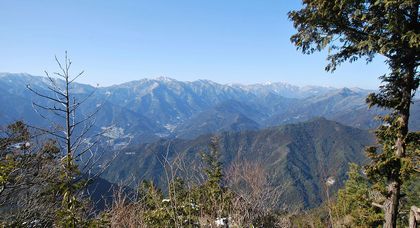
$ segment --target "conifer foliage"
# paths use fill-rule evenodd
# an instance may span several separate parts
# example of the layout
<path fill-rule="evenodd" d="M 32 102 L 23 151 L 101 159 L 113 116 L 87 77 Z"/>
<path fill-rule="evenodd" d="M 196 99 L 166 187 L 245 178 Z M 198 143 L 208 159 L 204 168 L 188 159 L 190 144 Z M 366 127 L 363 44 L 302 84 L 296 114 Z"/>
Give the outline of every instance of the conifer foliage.
<path fill-rule="evenodd" d="M 368 227 L 378 227 L 382 222 L 382 217 L 383 215 L 379 209 L 371 204 L 375 197 L 370 190 L 370 184 L 366 177 L 361 172 L 361 167 L 351 162 L 348 174 L 348 179 L 346 182 L 344 187 L 338 191 L 337 201 L 334 207 L 334 212 L 333 214 L 337 216 L 337 222 L 339 226 Z"/>
<path fill-rule="evenodd" d="M 408 125 L 411 105 L 420 80 L 418 69 L 420 56 L 419 0 L 385 0 L 381 1 L 373 0 L 341 0 L 337 1 L 323 0 L 304 0 L 302 9 L 290 12 L 289 17 L 294 23 L 297 33 L 291 37 L 291 41 L 304 53 L 310 54 L 327 48 L 329 64 L 325 67 L 327 71 L 334 71 L 339 64 L 348 61 L 352 62 L 364 57 L 368 63 L 378 54 L 384 56 L 389 67 L 390 73 L 380 77 L 383 83 L 378 93 L 370 94 L 367 100 L 370 106 L 376 106 L 391 110 L 391 114 L 382 118 L 384 124 L 377 130 L 377 138 L 382 147 L 381 151 L 374 147 L 368 149 L 368 155 L 372 158 L 372 162 L 367 168 L 368 176 L 376 183 L 381 182 L 385 184 L 383 193 L 386 199 L 381 207 L 384 212 L 384 227 L 396 227 L 402 184 L 415 170 L 418 153 L 418 133 L 409 133 Z"/>

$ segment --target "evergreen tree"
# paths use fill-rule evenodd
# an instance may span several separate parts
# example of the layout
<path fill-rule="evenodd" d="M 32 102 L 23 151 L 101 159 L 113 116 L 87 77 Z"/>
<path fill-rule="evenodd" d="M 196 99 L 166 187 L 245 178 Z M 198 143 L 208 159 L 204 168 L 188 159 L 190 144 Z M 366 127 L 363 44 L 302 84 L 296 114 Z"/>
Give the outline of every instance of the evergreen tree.
<path fill-rule="evenodd" d="M 185 182 L 181 177 L 175 176 L 169 180 L 167 196 L 164 196 L 163 192 L 150 181 L 143 181 L 139 188 L 138 196 L 139 200 L 139 204 L 143 206 L 144 212 L 143 214 L 145 223 L 152 227 L 198 227 L 201 225 L 213 225 L 215 221 L 228 213 L 229 197 L 227 189 L 223 187 L 222 183 L 223 179 L 223 173 L 222 164 L 220 160 L 219 143 L 217 138 L 212 138 L 208 152 L 201 152 L 202 160 L 205 166 L 202 172 L 206 177 L 204 183 L 200 184 L 194 185 L 187 189 Z"/>
<path fill-rule="evenodd" d="M 55 213 L 60 207 L 60 203 L 56 199 L 54 188 L 55 184 L 59 178 L 59 149 L 54 141 L 48 140 L 39 146 L 32 139 L 31 133 L 23 122 L 19 121 L 8 126 L 0 137 L 0 212 L 0 226 L 12 227 L 31 226 L 40 226 L 45 227 L 52 226 L 55 219 Z"/>
<path fill-rule="evenodd" d="M 353 163 L 349 166 L 348 179 L 345 183 L 344 187 L 338 191 L 337 201 L 334 207 L 334 214 L 338 216 L 338 223 L 343 226 L 352 227 L 378 227 L 382 222 L 382 214 L 378 208 L 372 205 L 372 199 L 373 197 L 370 190 L 370 185 L 366 177 L 361 174 L 360 167 Z"/>
<path fill-rule="evenodd" d="M 18 162 L 12 157 L 14 157 L 12 153 L 14 148 L 19 149 L 23 146 L 24 147 L 26 142 L 29 142 L 30 137 L 29 132 L 23 122 L 19 121 L 8 126 L 6 130 L 0 139 L 0 153 L 2 159 L 0 161 L 0 194 L 3 192 L 9 183 L 13 182 L 13 177 L 12 173 L 14 169 L 18 167 Z"/>
<path fill-rule="evenodd" d="M 212 219 L 219 218 L 225 215 L 228 209 L 229 205 L 229 195 L 226 189 L 222 186 L 223 176 L 223 169 L 221 161 L 220 163 L 219 137 L 212 137 L 209 146 L 210 151 L 206 153 L 202 152 L 202 159 L 205 164 L 205 169 L 203 170 L 207 177 L 206 182 L 199 188 L 200 200 L 200 206 L 204 212 L 212 218 Z"/>
<path fill-rule="evenodd" d="M 414 169 L 413 161 L 419 152 L 411 152 L 407 150 L 414 137 L 410 136 L 408 129 L 408 125 L 410 114 L 410 106 L 419 84 L 420 79 L 418 70 L 420 54 L 419 0 L 341 0 L 337 1 L 323 0 L 303 0 L 304 8 L 289 13 L 289 18 L 294 21 L 294 25 L 298 30 L 296 34 L 291 37 L 291 41 L 304 53 L 308 54 L 328 48 L 329 53 L 328 57 L 329 63 L 326 67 L 326 71 L 334 71 L 339 64 L 348 61 L 352 62 L 364 57 L 368 63 L 378 54 L 384 56 L 391 72 L 381 77 L 383 83 L 379 92 L 371 94 L 367 100 L 370 106 L 378 106 L 391 110 L 391 114 L 383 118 L 384 124 L 377 132 L 378 139 L 383 146 L 381 151 L 370 148 L 368 152 L 373 161 L 367 170 L 369 176 L 376 182 L 385 182 L 386 187 L 384 193 L 386 199 L 383 205 L 385 228 L 396 227 L 402 184 Z"/>
<path fill-rule="evenodd" d="M 206 165 L 204 172 L 207 176 L 207 180 L 205 184 L 210 197 L 216 200 L 220 200 L 222 193 L 222 184 L 223 176 L 222 163 L 218 160 L 220 160 L 219 141 L 218 137 L 213 137 L 209 146 L 209 153 L 202 153 L 202 159 Z"/>
<path fill-rule="evenodd" d="M 177 177 L 169 184 L 168 198 L 164 198 L 163 192 L 150 181 L 143 181 L 139 188 L 139 202 L 144 208 L 144 219 L 147 224 L 152 227 L 197 227 L 199 211 L 194 199 L 190 196 L 185 187 L 184 182 L 181 178 Z"/>

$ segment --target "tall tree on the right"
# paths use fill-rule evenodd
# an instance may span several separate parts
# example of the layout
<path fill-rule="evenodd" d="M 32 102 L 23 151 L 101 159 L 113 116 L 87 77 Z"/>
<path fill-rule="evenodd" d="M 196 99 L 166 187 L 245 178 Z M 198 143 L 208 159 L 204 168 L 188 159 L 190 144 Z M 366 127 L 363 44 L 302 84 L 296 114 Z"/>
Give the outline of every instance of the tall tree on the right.
<path fill-rule="evenodd" d="M 382 117 L 384 123 L 377 131 L 378 140 L 382 145 L 382 149 L 370 148 L 367 154 L 372 158 L 372 162 L 367 168 L 368 176 L 377 183 L 384 182 L 385 186 L 384 194 L 385 200 L 382 206 L 385 216 L 385 227 L 396 227 L 397 222 L 399 202 L 401 197 L 401 187 L 405 179 L 418 168 L 419 142 L 419 133 L 409 133 L 408 126 L 412 101 L 419 84 L 420 76 L 418 71 L 420 52 L 419 0 L 303 0 L 303 8 L 288 14 L 298 32 L 291 37 L 291 41 L 305 54 L 310 54 L 328 48 L 328 60 L 327 71 L 334 71 L 338 65 L 346 61 L 353 62 L 363 57 L 368 63 L 378 54 L 384 56 L 391 72 L 380 77 L 383 83 L 377 93 L 370 94 L 367 100 L 370 106 L 377 106 L 391 110 L 389 115 Z"/>

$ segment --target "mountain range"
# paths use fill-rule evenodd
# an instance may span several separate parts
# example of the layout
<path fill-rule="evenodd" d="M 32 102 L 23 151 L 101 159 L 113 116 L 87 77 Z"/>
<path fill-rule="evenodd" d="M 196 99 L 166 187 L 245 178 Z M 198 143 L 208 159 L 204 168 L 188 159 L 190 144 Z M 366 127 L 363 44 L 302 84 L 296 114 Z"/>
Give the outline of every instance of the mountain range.
<path fill-rule="evenodd" d="M 76 113 L 82 118 L 98 109 L 92 134 L 102 132 L 106 142 L 111 146 L 104 153 L 111 154 L 117 151 L 118 155 L 103 175 L 106 180 L 115 183 L 131 181 L 132 188 L 142 179 L 151 179 L 163 184 L 162 177 L 164 170 L 162 166 L 162 155 L 170 160 L 181 155 L 188 164 L 199 164 L 200 152 L 206 149 L 212 135 L 219 135 L 223 164 L 227 167 L 235 161 L 244 160 L 260 162 L 269 174 L 275 184 L 282 186 L 285 196 L 281 198 L 280 204 L 292 205 L 297 209 L 314 207 L 320 204 L 325 196 L 324 185 L 326 178 L 334 178 L 336 184 L 332 187 L 332 191 L 338 189 L 343 183 L 349 162 L 363 163 L 367 161 L 363 151 L 364 147 L 375 143 L 373 136 L 369 131 L 380 124 L 374 120 L 374 116 L 388 112 L 376 108 L 368 109 L 365 100 L 367 95 L 373 91 L 356 88 L 339 88 L 312 86 L 300 87 L 284 83 L 269 83 L 249 85 L 233 84 L 221 84 L 206 80 L 184 82 L 164 77 L 153 79 L 144 79 L 106 87 L 94 87 L 90 85 L 75 83 L 70 89 L 77 100 L 82 100 L 92 94 Z M 44 94 L 52 95 L 48 88 L 47 78 L 25 74 L 0 73 L 0 125 L 5 125 L 17 120 L 23 120 L 31 125 L 47 127 L 52 125 L 35 112 L 32 103 L 48 104 L 45 100 L 28 90 L 27 86 Z M 420 129 L 420 101 L 415 99 L 412 108 L 410 128 L 415 131 Z M 57 80 L 58 85 L 63 85 L 63 81 Z"/>
<path fill-rule="evenodd" d="M 95 87 L 84 84 L 75 84 L 70 90 L 80 101 L 94 91 L 94 95 L 77 111 L 81 116 L 86 115 L 97 108 L 101 109 L 96 116 L 95 131 L 105 130 L 105 135 L 115 145 L 125 145 L 132 142 L 139 143 L 152 142 L 162 138 L 177 138 L 192 139 L 204 134 L 232 131 L 253 130 L 291 123 L 295 123 L 309 120 L 315 117 L 324 117 L 346 125 L 364 129 L 371 129 L 380 124 L 372 118 L 378 114 L 382 114 L 386 112 L 378 109 L 368 109 L 364 99 L 371 91 L 358 88 L 338 88 L 314 86 L 299 87 L 284 83 L 269 83 L 249 85 L 233 84 L 220 84 L 206 80 L 199 80 L 191 82 L 184 82 L 164 77 L 153 79 L 144 79 L 107 87 Z M 42 104 L 42 99 L 36 96 L 25 87 L 28 85 L 37 90 L 48 94 L 46 77 L 40 77 L 24 74 L 0 73 L 0 124 L 3 125 L 21 119 L 33 125 L 50 125 L 33 111 L 32 100 Z M 420 104 L 417 100 L 413 105 L 410 126 L 414 129 L 419 129 L 419 116 Z"/>

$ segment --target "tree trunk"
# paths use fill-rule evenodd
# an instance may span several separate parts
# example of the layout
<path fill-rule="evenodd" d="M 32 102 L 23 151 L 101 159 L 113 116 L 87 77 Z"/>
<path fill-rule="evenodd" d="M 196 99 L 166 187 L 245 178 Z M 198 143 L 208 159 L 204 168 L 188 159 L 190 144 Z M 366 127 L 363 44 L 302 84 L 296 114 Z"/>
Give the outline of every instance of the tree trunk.
<path fill-rule="evenodd" d="M 410 211 L 409 224 L 409 228 L 418 228 L 416 227 L 420 224 L 418 223 L 420 220 L 420 209 L 414 206 L 412 206 Z"/>
<path fill-rule="evenodd" d="M 401 159 L 406 156 L 406 137 L 408 133 L 408 129 L 409 113 L 411 102 L 411 90 L 412 92 L 411 86 L 404 86 L 403 91 L 403 95 L 401 101 L 401 109 L 399 110 L 399 114 L 396 120 L 398 128 L 397 134 L 397 138 L 394 146 L 395 148 L 395 155 L 398 159 L 399 165 L 396 169 L 401 170 Z M 400 196 L 401 187 L 402 183 L 399 175 L 399 172 L 395 172 L 388 180 L 388 184 L 387 188 L 388 194 L 384 203 L 384 220 L 385 218 L 384 228 L 396 228 L 397 226 L 398 211 Z M 408 74 L 406 77 L 406 83 L 409 85 L 413 82 L 414 74 Z"/>
<path fill-rule="evenodd" d="M 404 78 L 404 82 L 401 86 L 401 91 L 403 91 L 401 95 L 401 100 L 399 108 L 397 109 L 398 115 L 396 120 L 397 124 L 397 138 L 394 146 L 395 148 L 395 156 L 398 160 L 399 164 L 398 171 L 401 169 L 401 159 L 407 156 L 406 151 L 406 138 L 409 131 L 408 126 L 410 114 L 410 108 L 412 100 L 412 94 L 414 82 L 415 72 L 414 52 L 410 51 L 408 55 L 409 60 L 408 61 L 406 74 Z M 396 228 L 397 224 L 399 201 L 402 182 L 400 178 L 400 172 L 395 172 L 388 180 L 388 184 L 387 188 L 388 194 L 384 203 L 384 217 L 385 221 L 384 226 L 386 228 Z"/>
<path fill-rule="evenodd" d="M 385 215 L 384 214 L 385 221 L 384 228 L 395 228 L 397 225 L 398 210 L 399 204 L 400 188 L 400 184 L 396 181 L 392 181 L 388 186 L 388 191 L 390 195 L 386 200 L 383 207 Z"/>

